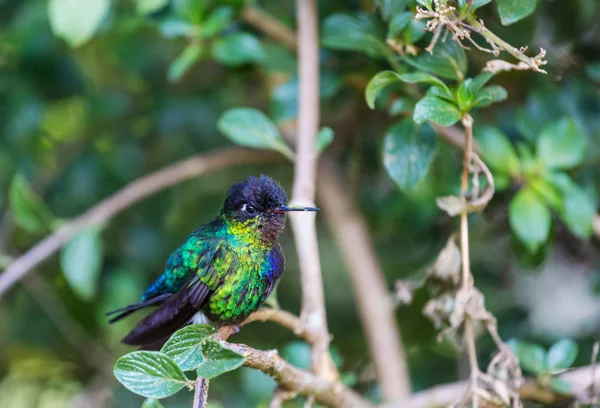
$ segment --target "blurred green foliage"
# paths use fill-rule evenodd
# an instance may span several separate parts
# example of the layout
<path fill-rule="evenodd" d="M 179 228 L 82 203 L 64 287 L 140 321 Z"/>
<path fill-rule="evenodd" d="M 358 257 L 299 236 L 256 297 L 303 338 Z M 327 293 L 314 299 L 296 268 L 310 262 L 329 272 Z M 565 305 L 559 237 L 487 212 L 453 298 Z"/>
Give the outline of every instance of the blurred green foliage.
<path fill-rule="evenodd" d="M 497 193 L 485 212 L 471 217 L 473 272 L 504 337 L 521 339 L 522 344 L 543 344 L 526 356 L 539 355 L 544 367 L 530 373 L 552 380 L 553 370 L 588 362 L 593 335 L 600 329 L 600 301 L 592 291 L 598 279 L 598 251 L 592 221 L 598 210 L 600 143 L 600 5 L 594 0 L 547 2 L 500 0 L 471 2 L 486 26 L 516 47 L 547 48 L 548 76 L 526 71 L 489 75 L 480 73 L 491 56 L 475 49 L 466 51 L 450 40 L 438 43 L 433 54 L 423 51 L 431 39 L 423 21 L 413 21 L 415 7 L 431 7 L 426 0 L 336 1 L 319 2 L 321 38 L 321 127 L 318 148 L 338 165 L 348 190 L 361 207 L 391 290 L 394 280 L 418 276 L 436 257 L 456 223 L 435 206 L 436 197 L 458 193 L 461 152 L 434 134 L 427 120 L 446 126 L 456 123 L 464 112 L 471 112 L 480 153 L 494 174 Z M 128 1 L 0 0 L 0 267 L 4 267 L 47 234 L 137 178 L 182 159 L 236 143 L 276 149 L 290 158 L 293 153 L 284 140 L 297 115 L 298 80 L 295 53 L 244 19 L 245 7 L 259 7 L 292 29 L 295 23 L 293 3 L 268 0 L 246 5 L 244 1 L 144 0 Z M 290 192 L 292 167 L 281 163 L 224 169 L 168 189 L 124 211 L 100 230 L 87 231 L 73 239 L 58 256 L 32 272 L 40 282 L 21 283 L 0 299 L 0 402 L 8 408 L 83 406 L 140 407 L 144 400 L 121 387 L 112 377 L 112 365 L 128 350 L 117 343 L 136 319 L 108 327 L 103 312 L 134 302 L 160 272 L 169 254 L 195 226 L 213 219 L 228 186 L 249 174 L 266 173 L 278 179 Z M 320 245 L 333 350 L 348 383 L 371 398 L 378 399 L 364 337 L 360 330 L 351 286 L 330 231 L 320 223 Z M 460 377 L 463 355 L 447 342 L 437 343 L 432 323 L 420 313 L 428 295 L 417 291 L 413 304 L 397 310 L 415 390 Z M 275 384 L 263 374 L 242 368 L 211 381 L 211 401 L 219 407 L 267 406 Z M 307 366 L 306 346 L 285 330 L 269 323 L 247 326 L 235 339 L 260 348 L 278 348 L 289 361 Z M 298 268 L 289 231 L 282 239 L 289 266 L 277 293 L 281 307 L 297 313 L 299 307 Z M 550 324 L 533 324 L 543 320 L 542 299 L 570 290 L 563 280 L 584 282 L 582 292 L 573 291 Z M 189 407 L 190 393 L 183 391 L 162 402 L 166 407 Z M 523 294 L 516 289 L 525 280 L 537 281 L 535 292 Z M 482 339 L 479 353 L 484 361 L 494 346 Z M 578 342 L 580 351 L 565 342 L 551 345 L 565 334 Z M 97 348 L 108 350 L 107 361 L 89 356 Z M 468 11 L 467 1 L 459 0 L 459 13 Z M 580 315 L 588 319 L 576 327 L 572 321 Z M 161 406 L 146 400 L 146 407 Z"/>

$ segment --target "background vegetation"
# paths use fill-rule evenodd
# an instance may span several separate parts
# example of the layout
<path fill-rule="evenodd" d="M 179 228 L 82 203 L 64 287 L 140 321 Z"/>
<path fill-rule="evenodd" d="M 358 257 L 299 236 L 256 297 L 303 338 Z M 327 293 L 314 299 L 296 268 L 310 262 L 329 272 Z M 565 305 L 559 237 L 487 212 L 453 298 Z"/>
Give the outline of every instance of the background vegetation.
<path fill-rule="evenodd" d="M 536 375 L 541 384 L 564 394 L 574 393 L 573 384 L 555 382 L 551 375 L 571 365 L 589 365 L 600 321 L 598 273 L 600 124 L 600 5 L 595 1 L 454 1 L 458 33 L 441 34 L 431 55 L 425 49 L 436 35 L 426 8 L 437 11 L 447 2 L 400 1 L 323 1 L 318 3 L 320 38 L 321 160 L 337 178 L 344 202 L 354 203 L 366 225 L 390 294 L 399 303 L 396 315 L 414 392 L 469 376 L 469 364 L 460 333 L 436 339 L 439 329 L 453 325 L 444 314 L 439 326 L 422 312 L 427 302 L 442 291 L 431 286 L 411 291 L 425 278 L 458 224 L 436 205 L 436 197 L 460 195 L 465 115 L 472 117 L 477 150 L 494 175 L 496 193 L 485 210 L 470 216 L 471 271 L 504 340 L 510 340 L 526 374 Z M 298 112 L 298 80 L 295 47 L 295 11 L 293 2 L 196 1 L 0 0 L 0 268 L 7 268 L 37 242 L 136 179 L 184 159 L 237 144 L 272 149 L 291 156 Z M 292 191 L 293 167 L 282 158 L 266 153 L 177 184 L 124 209 L 112 219 L 82 231 L 53 257 L 11 287 L 0 271 L 0 406 L 5 407 L 139 407 L 144 399 L 123 388 L 112 376 L 113 363 L 128 350 L 118 343 L 136 319 L 109 327 L 103 313 L 135 301 L 161 270 L 167 258 L 193 228 L 214 218 L 229 185 L 250 174 L 267 173 Z M 376 403 L 386 397 L 377 380 L 359 314 L 359 305 L 335 228 L 345 222 L 323 211 L 317 219 L 332 354 L 345 383 Z M 215 407 L 268 406 L 276 383 L 258 371 L 243 367 L 211 381 L 210 400 Z M 547 75 L 529 69 L 479 76 L 492 58 L 518 63 L 510 54 L 489 55 L 463 37 L 464 50 L 452 37 L 467 29 L 480 47 L 491 47 L 475 28 L 479 20 L 467 18 L 474 10 L 492 32 L 533 58 L 544 47 Z M 275 348 L 293 365 L 310 368 L 310 348 L 292 333 L 272 323 L 256 323 L 244 328 L 233 340 L 261 349 Z M 282 239 L 288 267 L 277 294 L 281 308 L 300 313 L 299 271 L 292 236 L 288 229 Z M 477 342 L 477 357 L 484 368 L 496 346 L 487 336 Z M 191 394 L 184 390 L 163 402 L 166 407 L 190 407 Z M 249 120 L 231 108 L 256 108 Z M 338 192 L 318 191 L 317 204 Z M 418 6 L 424 15 L 415 22 Z"/>

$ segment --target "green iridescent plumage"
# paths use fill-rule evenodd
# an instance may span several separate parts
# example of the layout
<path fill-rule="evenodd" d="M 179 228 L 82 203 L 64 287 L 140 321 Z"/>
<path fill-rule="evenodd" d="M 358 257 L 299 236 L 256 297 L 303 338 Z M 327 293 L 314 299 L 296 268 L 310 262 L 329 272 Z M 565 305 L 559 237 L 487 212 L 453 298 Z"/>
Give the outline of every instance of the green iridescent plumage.
<path fill-rule="evenodd" d="M 285 223 L 285 212 L 292 210 L 316 210 L 311 208 L 291 209 L 284 206 L 287 198 L 279 184 L 267 177 L 251 177 L 233 186 L 229 191 L 223 209 L 214 221 L 195 230 L 178 249 L 173 252 L 168 260 L 163 273 L 148 289 L 142 297 L 142 302 L 114 312 L 119 314 L 110 321 L 116 321 L 141 308 L 159 304 L 159 308 L 144 318 L 122 342 L 133 345 L 146 345 L 163 341 L 175 331 L 190 321 L 198 311 L 217 323 L 239 323 L 262 305 L 277 284 L 284 270 L 285 262 L 278 240 Z"/>

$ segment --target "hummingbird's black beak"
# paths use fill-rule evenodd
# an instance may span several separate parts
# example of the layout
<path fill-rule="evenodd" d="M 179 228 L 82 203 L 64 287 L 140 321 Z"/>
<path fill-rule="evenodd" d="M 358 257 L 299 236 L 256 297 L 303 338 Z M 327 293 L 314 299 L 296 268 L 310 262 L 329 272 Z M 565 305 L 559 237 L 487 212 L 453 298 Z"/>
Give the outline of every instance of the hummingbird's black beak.
<path fill-rule="evenodd" d="M 320 209 L 315 207 L 289 207 L 284 205 L 274 208 L 272 211 L 276 213 L 282 212 L 301 211 L 320 211 Z"/>

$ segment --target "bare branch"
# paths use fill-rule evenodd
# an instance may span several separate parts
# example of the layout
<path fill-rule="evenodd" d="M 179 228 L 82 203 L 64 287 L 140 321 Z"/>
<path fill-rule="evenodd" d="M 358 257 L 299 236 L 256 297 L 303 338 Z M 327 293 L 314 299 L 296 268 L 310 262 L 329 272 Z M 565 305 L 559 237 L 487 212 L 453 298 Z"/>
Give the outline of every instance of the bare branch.
<path fill-rule="evenodd" d="M 263 32 L 276 41 L 295 51 L 297 46 L 296 38 L 292 30 L 268 13 L 254 6 L 250 5 L 243 10 L 242 17 L 247 23 L 258 28 Z"/>
<path fill-rule="evenodd" d="M 211 171 L 236 165 L 277 160 L 282 160 L 281 156 L 277 153 L 237 148 L 228 148 L 208 153 L 200 154 L 166 167 L 132 182 L 119 191 L 110 196 L 72 221 L 62 225 L 58 230 L 41 241 L 11 264 L 0 276 L 0 297 L 12 286 L 34 268 L 50 257 L 56 252 L 72 237 L 85 228 L 104 224 L 117 214 L 127 208 L 149 196 L 169 187 Z"/>
<path fill-rule="evenodd" d="M 312 343 L 316 340 L 312 337 L 313 333 L 307 330 L 298 317 L 291 313 L 284 310 L 263 307 L 249 316 L 242 324 L 243 326 L 253 322 L 263 322 L 270 321 L 278 324 L 290 330 L 298 337 L 303 339 L 309 343 Z"/>
<path fill-rule="evenodd" d="M 298 135 L 297 141 L 294 184 L 291 205 L 314 206 L 317 157 L 315 141 L 319 126 L 319 56 L 317 12 L 315 0 L 297 0 L 298 51 L 299 93 Z M 319 375 L 329 380 L 334 380 L 339 376 L 329 353 L 330 338 L 326 318 L 323 288 L 316 230 L 316 213 L 290 214 L 300 266 L 302 289 L 302 309 L 301 318 L 308 332 L 312 332 L 313 369 Z"/>

